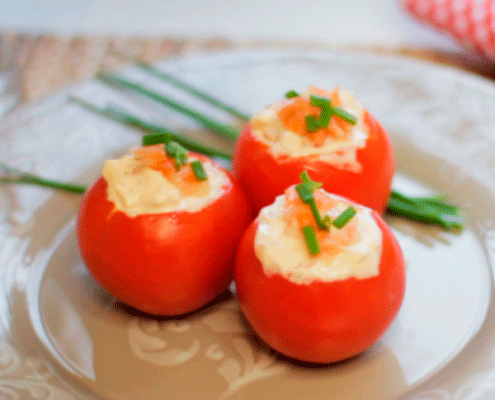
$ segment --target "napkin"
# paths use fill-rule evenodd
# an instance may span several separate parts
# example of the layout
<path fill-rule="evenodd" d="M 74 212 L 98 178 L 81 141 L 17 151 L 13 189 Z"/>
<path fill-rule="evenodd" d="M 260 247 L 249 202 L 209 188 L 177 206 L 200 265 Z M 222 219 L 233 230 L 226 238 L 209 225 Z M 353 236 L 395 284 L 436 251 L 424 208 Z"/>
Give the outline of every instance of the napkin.
<path fill-rule="evenodd" d="M 403 0 L 403 6 L 407 13 L 411 15 L 421 22 L 427 24 L 440 31 L 448 34 L 454 38 L 468 51 L 478 54 L 495 61 L 495 0 Z"/>

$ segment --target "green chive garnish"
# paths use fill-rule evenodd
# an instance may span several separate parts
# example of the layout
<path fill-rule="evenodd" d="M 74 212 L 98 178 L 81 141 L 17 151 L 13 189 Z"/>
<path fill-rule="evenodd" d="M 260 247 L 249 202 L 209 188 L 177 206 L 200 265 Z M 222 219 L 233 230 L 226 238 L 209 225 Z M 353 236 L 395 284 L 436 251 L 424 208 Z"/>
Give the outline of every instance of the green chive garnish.
<path fill-rule="evenodd" d="M 192 161 L 191 163 L 191 167 L 195 176 L 198 181 L 203 181 L 208 179 L 208 177 L 204 168 L 201 162 L 199 161 Z"/>
<path fill-rule="evenodd" d="M 323 97 L 311 95 L 310 98 L 310 104 L 313 106 L 321 108 L 327 108 L 331 107 L 331 103 L 329 99 Z"/>
<path fill-rule="evenodd" d="M 316 131 L 320 128 L 320 124 L 318 119 L 313 115 L 307 115 L 306 117 L 305 115 L 305 120 L 306 128 L 307 132 L 312 132 Z"/>
<path fill-rule="evenodd" d="M 314 200 L 312 192 L 310 188 L 304 183 L 301 183 L 296 186 L 296 191 L 298 192 L 299 196 L 304 203 L 308 203 L 313 200 Z"/>
<path fill-rule="evenodd" d="M 290 90 L 285 93 L 285 97 L 288 99 L 295 97 L 298 97 L 299 95 L 299 93 L 293 90 Z"/>
<path fill-rule="evenodd" d="M 309 252 L 311 255 L 315 255 L 319 253 L 320 251 L 319 243 L 318 242 L 314 228 L 310 225 L 309 225 L 302 227 L 302 229 L 305 239 Z"/>
<path fill-rule="evenodd" d="M 344 210 L 337 218 L 333 220 L 332 225 L 340 229 L 348 223 L 357 212 L 355 208 L 352 206 L 350 206 Z"/>
<path fill-rule="evenodd" d="M 314 217 L 319 229 L 324 230 L 329 230 L 331 225 L 327 223 L 328 219 L 322 219 L 320 215 L 319 211 L 317 207 L 316 202 L 313 197 L 313 199 L 309 202 L 308 202 Z"/>
<path fill-rule="evenodd" d="M 321 128 L 326 128 L 330 121 L 331 116 L 333 115 L 333 111 L 330 100 L 326 98 L 317 96 L 310 95 L 310 104 L 321 109 L 319 119 L 312 115 L 305 116 L 306 128 L 308 132 L 313 132 Z"/>
<path fill-rule="evenodd" d="M 325 128 L 329 125 L 331 117 L 335 115 L 344 120 L 354 125 L 357 123 L 357 117 L 339 107 L 333 107 L 330 100 L 326 98 L 317 96 L 310 95 L 310 104 L 316 107 L 321 108 L 321 112 L 318 120 L 315 116 L 310 115 L 306 117 L 306 127 L 308 132 L 313 132 L 321 128 Z"/>
<path fill-rule="evenodd" d="M 357 123 L 357 117 L 341 108 L 337 107 L 333 107 L 333 113 L 340 118 L 354 125 Z"/>
<path fill-rule="evenodd" d="M 330 107 L 326 108 L 322 108 L 319 119 L 319 123 L 320 127 L 325 128 L 327 128 L 330 122 L 332 115 L 334 115 L 333 109 Z"/>
<path fill-rule="evenodd" d="M 314 191 L 320 188 L 323 184 L 324 183 L 313 181 L 306 170 L 304 170 L 300 175 L 300 177 L 303 183 L 312 191 Z"/>
<path fill-rule="evenodd" d="M 303 203 L 308 204 L 310 207 L 316 222 L 319 228 L 323 230 L 328 230 L 330 225 L 326 225 L 320 215 L 311 189 L 309 186 L 304 183 L 301 183 L 296 186 L 296 190 Z"/>
<path fill-rule="evenodd" d="M 187 158 L 188 150 L 183 147 L 177 143 L 175 142 L 169 141 L 171 142 L 167 142 L 165 146 L 166 152 L 169 157 L 173 157 L 175 161 L 175 168 L 180 171 L 181 166 L 186 164 L 187 162 Z"/>

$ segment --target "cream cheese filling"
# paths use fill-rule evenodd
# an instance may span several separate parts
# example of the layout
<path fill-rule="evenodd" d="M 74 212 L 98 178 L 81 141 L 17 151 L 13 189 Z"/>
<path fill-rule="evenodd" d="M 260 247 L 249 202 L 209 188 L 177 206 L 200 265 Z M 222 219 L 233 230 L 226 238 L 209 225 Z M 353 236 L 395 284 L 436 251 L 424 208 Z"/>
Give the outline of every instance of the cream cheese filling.
<path fill-rule="evenodd" d="M 381 257 L 382 239 L 381 231 L 368 208 L 356 206 L 357 214 L 341 229 L 332 226 L 325 240 L 337 245 L 338 252 L 327 253 L 322 249 L 321 253 L 315 256 L 309 254 L 301 229 L 295 222 L 284 213 L 286 206 L 286 200 L 285 195 L 279 195 L 273 204 L 262 209 L 257 218 L 258 228 L 255 237 L 255 254 L 262 264 L 266 275 L 280 274 L 293 282 L 300 284 L 308 284 L 314 281 L 323 281 L 328 282 L 348 279 L 353 277 L 359 279 L 369 278 L 378 275 Z M 338 204 L 327 213 L 333 219 L 341 213 L 349 204 L 346 200 L 334 195 L 328 195 L 340 200 Z"/>
<path fill-rule="evenodd" d="M 156 214 L 182 210 L 190 212 L 197 212 L 219 198 L 224 192 L 226 187 L 229 183 L 229 179 L 225 173 L 217 168 L 210 161 L 203 162 L 203 166 L 208 176 L 208 180 L 201 184 L 209 185 L 209 189 L 205 196 L 184 195 L 178 186 L 171 182 L 160 172 L 147 167 L 142 167 L 131 154 L 118 159 L 107 160 L 104 164 L 102 174 L 108 185 L 107 192 L 107 198 L 115 205 L 115 209 L 123 212 L 130 217 L 145 214 Z M 194 161 L 193 156 L 188 159 Z"/>
<path fill-rule="evenodd" d="M 251 125 L 253 133 L 256 138 L 269 146 L 270 150 L 275 157 L 288 156 L 296 158 L 301 157 L 315 156 L 320 160 L 330 163 L 338 168 L 357 172 L 361 172 L 361 166 L 357 159 L 357 150 L 365 147 L 368 136 L 368 131 L 363 121 L 364 108 L 354 97 L 351 91 L 339 91 L 340 98 L 344 109 L 357 117 L 357 123 L 352 128 L 349 138 L 338 140 L 329 136 L 321 146 L 316 146 L 307 138 L 284 128 L 277 114 L 282 103 L 275 104 L 261 112 L 252 118 Z"/>

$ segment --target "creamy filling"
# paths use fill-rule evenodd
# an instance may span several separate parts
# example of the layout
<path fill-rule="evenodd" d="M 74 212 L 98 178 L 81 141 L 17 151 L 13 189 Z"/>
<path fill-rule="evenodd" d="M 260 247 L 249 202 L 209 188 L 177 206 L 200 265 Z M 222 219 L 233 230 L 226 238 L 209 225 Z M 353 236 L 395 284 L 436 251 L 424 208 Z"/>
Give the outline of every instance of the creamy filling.
<path fill-rule="evenodd" d="M 357 214 L 341 229 L 332 226 L 329 233 L 325 235 L 325 241 L 320 243 L 322 250 L 318 255 L 310 255 L 301 229 L 286 212 L 286 199 L 285 194 L 277 197 L 273 204 L 262 209 L 257 219 L 258 227 L 255 237 L 255 254 L 262 264 L 266 275 L 280 274 L 293 282 L 300 284 L 308 284 L 314 281 L 323 281 L 328 282 L 348 279 L 353 277 L 359 279 L 369 278 L 378 275 L 381 257 L 382 237 L 381 230 L 374 219 L 370 210 L 364 207 L 356 206 Z M 328 195 L 340 200 L 336 206 L 326 213 L 333 219 L 350 205 L 347 201 L 337 196 Z M 325 242 L 338 251 L 325 251 Z"/>
<path fill-rule="evenodd" d="M 132 217 L 144 214 L 156 214 L 182 210 L 190 212 L 196 212 L 210 204 L 220 197 L 224 192 L 229 180 L 225 173 L 217 168 L 210 162 L 202 162 L 209 179 L 200 183 L 203 187 L 194 194 L 186 194 L 175 184 L 169 180 L 159 171 L 143 166 L 131 156 L 127 155 L 119 159 L 107 160 L 104 164 L 102 174 L 108 185 L 107 192 L 107 198 L 115 205 L 115 209 L 123 212 Z M 190 161 L 194 161 L 194 157 L 189 157 Z"/>
<path fill-rule="evenodd" d="M 269 146 L 270 150 L 275 157 L 288 156 L 295 158 L 313 156 L 338 168 L 357 172 L 361 172 L 361 166 L 357 159 L 357 150 L 365 147 L 368 136 L 368 131 L 363 121 L 364 108 L 354 97 L 350 91 L 338 91 L 342 102 L 342 108 L 357 117 L 357 123 L 352 127 L 350 135 L 343 140 L 328 136 L 322 145 L 317 146 L 309 139 L 284 128 L 277 114 L 282 103 L 275 104 L 253 117 L 251 121 L 251 127 L 256 138 Z"/>

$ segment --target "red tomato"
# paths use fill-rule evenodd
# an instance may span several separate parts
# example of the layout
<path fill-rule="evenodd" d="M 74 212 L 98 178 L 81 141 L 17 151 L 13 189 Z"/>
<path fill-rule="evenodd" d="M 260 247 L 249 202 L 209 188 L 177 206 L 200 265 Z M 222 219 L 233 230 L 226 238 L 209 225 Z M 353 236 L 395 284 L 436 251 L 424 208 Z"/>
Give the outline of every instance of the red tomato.
<path fill-rule="evenodd" d="M 360 353 L 372 346 L 382 335 L 395 318 L 403 299 L 405 288 L 405 269 L 401 250 L 390 229 L 377 213 L 373 216 L 382 232 L 382 250 L 378 276 L 361 279 L 352 278 L 327 282 L 317 280 L 307 284 L 294 283 L 280 274 L 267 275 L 254 250 L 254 240 L 258 224 L 256 219 L 247 229 L 240 244 L 236 258 L 235 277 L 238 298 L 241 308 L 247 319 L 259 336 L 269 345 L 281 353 L 298 360 L 317 363 L 329 363 L 344 360 Z"/>
<path fill-rule="evenodd" d="M 390 195 L 391 185 L 395 167 L 395 162 L 393 150 L 390 140 L 385 130 L 373 116 L 365 110 L 364 117 L 364 123 L 368 127 L 369 133 L 365 148 L 357 150 L 357 160 L 362 166 L 362 172 L 353 172 L 348 170 L 340 169 L 329 163 L 319 160 L 315 157 L 277 157 L 272 154 L 268 145 L 257 139 L 252 131 L 251 126 L 247 124 L 236 144 L 232 164 L 232 171 L 243 187 L 249 202 L 253 205 L 255 213 L 263 207 L 272 203 L 277 195 L 282 194 L 287 187 L 300 181 L 300 175 L 302 171 L 307 170 L 315 181 L 322 182 L 325 190 L 345 197 L 375 210 L 380 214 L 384 212 Z"/>
<path fill-rule="evenodd" d="M 123 302 L 141 311 L 157 315 L 177 315 L 194 311 L 216 297 L 227 288 L 233 277 L 233 264 L 235 251 L 244 230 L 250 220 L 249 206 L 239 185 L 233 180 L 228 172 L 224 171 L 231 179 L 218 199 L 197 212 L 178 211 L 156 214 L 146 214 L 132 217 L 114 208 L 114 204 L 107 199 L 107 183 L 101 176 L 84 195 L 77 219 L 77 235 L 82 256 L 88 269 L 97 281 L 110 293 Z M 205 157 L 195 155 L 199 160 Z"/>

